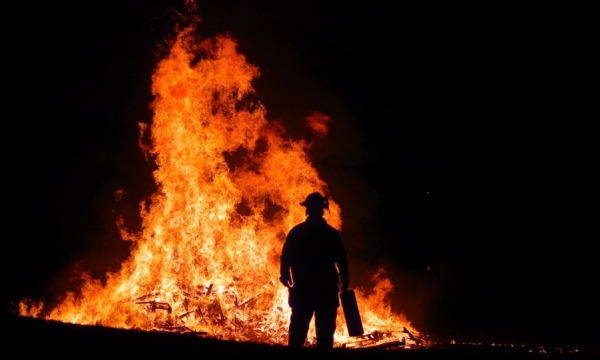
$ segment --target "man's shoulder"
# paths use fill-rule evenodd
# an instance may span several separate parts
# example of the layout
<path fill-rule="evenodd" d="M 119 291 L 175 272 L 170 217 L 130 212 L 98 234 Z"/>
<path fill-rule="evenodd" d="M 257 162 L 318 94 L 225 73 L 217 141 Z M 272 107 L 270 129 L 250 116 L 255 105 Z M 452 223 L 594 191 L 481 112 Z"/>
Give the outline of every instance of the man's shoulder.
<path fill-rule="evenodd" d="M 339 237 L 339 232 L 333 227 L 324 220 L 326 219 L 317 219 L 319 220 L 306 221 L 298 224 L 293 227 L 289 232 L 288 237 L 293 236 L 300 235 L 306 232 L 314 232 L 315 230 L 321 232 L 325 232 L 338 235 Z"/>
<path fill-rule="evenodd" d="M 294 226 L 289 232 L 287 238 L 293 237 L 297 235 L 301 234 L 306 231 L 307 227 L 307 225 L 305 221 Z"/>
<path fill-rule="evenodd" d="M 289 232 L 290 233 L 301 231 L 302 231 L 302 229 L 306 227 L 306 223 L 304 222 L 298 224 L 293 227 L 292 228 Z"/>

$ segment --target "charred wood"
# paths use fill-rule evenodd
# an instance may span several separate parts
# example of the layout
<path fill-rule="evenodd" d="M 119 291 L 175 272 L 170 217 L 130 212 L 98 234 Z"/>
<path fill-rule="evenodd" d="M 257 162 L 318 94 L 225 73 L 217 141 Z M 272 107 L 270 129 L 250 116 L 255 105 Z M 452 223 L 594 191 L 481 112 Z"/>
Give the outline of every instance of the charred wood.
<path fill-rule="evenodd" d="M 169 303 L 164 302 L 148 301 L 139 301 L 135 304 L 146 305 L 148 309 L 149 308 L 150 311 L 154 312 L 157 310 L 166 310 L 171 315 L 172 309 Z"/>
<path fill-rule="evenodd" d="M 151 297 L 154 297 L 158 295 L 158 293 L 156 292 L 154 293 L 152 293 L 141 296 L 135 299 L 133 299 L 134 302 L 143 301 Z"/>
<path fill-rule="evenodd" d="M 179 319 L 181 319 L 189 315 L 198 311 L 199 311 L 199 309 L 197 310 L 188 311 L 178 316 Z"/>
<path fill-rule="evenodd" d="M 258 296 L 254 296 L 256 297 L 252 297 L 238 304 L 236 302 L 236 307 L 240 308 L 244 308 L 254 306 L 254 305 L 258 299 Z"/>

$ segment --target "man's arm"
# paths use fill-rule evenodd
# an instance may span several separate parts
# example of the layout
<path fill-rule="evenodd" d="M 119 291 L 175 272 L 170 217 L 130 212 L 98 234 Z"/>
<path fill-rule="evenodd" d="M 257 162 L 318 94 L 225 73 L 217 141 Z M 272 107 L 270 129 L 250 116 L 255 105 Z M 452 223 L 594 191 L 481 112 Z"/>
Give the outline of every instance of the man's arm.
<path fill-rule="evenodd" d="M 346 257 L 344 252 L 344 256 L 339 258 L 337 264 L 339 272 L 342 285 L 341 289 L 344 291 L 348 289 L 349 283 L 349 276 Z"/>
<path fill-rule="evenodd" d="M 341 238 L 338 233 L 339 242 L 336 259 L 336 263 L 339 273 L 340 278 L 342 283 L 342 291 L 347 290 L 349 285 L 349 274 L 347 262 L 347 258 L 346 251 L 341 240 Z"/>
<path fill-rule="evenodd" d="M 293 283 L 291 278 L 290 271 L 290 251 L 288 241 L 287 243 L 287 239 L 283 246 L 282 253 L 280 260 L 280 277 L 279 279 L 282 284 L 287 287 L 291 287 Z"/>

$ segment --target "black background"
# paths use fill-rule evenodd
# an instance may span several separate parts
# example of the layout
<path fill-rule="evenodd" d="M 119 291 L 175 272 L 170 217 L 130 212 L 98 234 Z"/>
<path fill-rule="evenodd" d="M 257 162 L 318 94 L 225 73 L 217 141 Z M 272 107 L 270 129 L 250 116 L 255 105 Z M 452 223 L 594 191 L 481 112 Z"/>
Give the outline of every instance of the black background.
<path fill-rule="evenodd" d="M 578 45 L 585 32 L 585 9 L 516 6 L 500 2 L 410 2 L 346 1 L 230 1 L 201 1 L 199 33 L 203 38 L 227 32 L 239 41 L 239 51 L 262 70 L 254 85 L 270 120 L 280 119 L 293 137 L 314 141 L 311 153 L 315 165 L 343 210 L 343 236 L 350 256 L 354 286 L 368 286 L 368 278 L 382 265 L 396 286 L 392 305 L 423 332 L 441 340 L 592 346 L 598 341 L 597 279 L 593 208 L 593 118 L 585 112 L 585 46 Z M 78 280 L 82 269 L 100 277 L 128 256 L 128 244 L 120 240 L 114 223 L 116 215 L 123 215 L 132 229 L 139 225 L 137 204 L 155 190 L 151 175 L 153 164 L 145 160 L 137 145 L 138 123 L 151 121 L 150 74 L 184 8 L 179 1 L 151 2 L 132 0 L 73 3 L 29 2 L 6 12 L 14 21 L 5 31 L 5 70 L 4 173 L 8 202 L 5 217 L 4 286 L 6 305 L 23 297 L 55 299 Z M 315 139 L 304 127 L 304 116 L 318 110 L 334 118 L 327 139 Z M 114 193 L 118 189 L 126 190 L 125 200 L 116 203 Z"/>

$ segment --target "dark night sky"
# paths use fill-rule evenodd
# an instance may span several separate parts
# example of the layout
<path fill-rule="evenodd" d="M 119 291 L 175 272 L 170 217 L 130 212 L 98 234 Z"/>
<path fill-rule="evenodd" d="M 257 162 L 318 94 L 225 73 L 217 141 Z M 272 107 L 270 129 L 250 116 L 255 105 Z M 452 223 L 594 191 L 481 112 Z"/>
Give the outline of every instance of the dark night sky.
<path fill-rule="evenodd" d="M 205 37 L 226 31 L 239 41 L 239 50 L 262 71 L 254 86 L 271 119 L 281 119 L 293 137 L 310 136 L 303 127 L 303 117 L 318 110 L 334 118 L 328 139 L 316 142 L 311 156 L 335 198 L 342 206 L 345 226 L 343 235 L 354 265 L 353 278 L 362 283 L 378 265 L 384 265 L 396 286 L 393 305 L 408 316 L 419 329 L 443 340 L 448 339 L 580 346 L 597 342 L 598 295 L 593 294 L 597 259 L 588 240 L 596 238 L 584 201 L 589 197 L 591 136 L 572 82 L 578 77 L 576 35 L 576 9 L 523 8 L 499 2 L 397 2 L 396 6 L 377 1 L 288 1 L 227 1 L 200 2 L 200 34 Z M 4 226 L 10 229 L 9 251 L 4 251 L 6 302 L 25 296 L 52 298 L 62 293 L 78 269 L 90 269 L 98 276 L 127 256 L 127 245 L 118 239 L 113 214 L 125 214 L 134 228 L 138 202 L 153 192 L 152 168 L 137 147 L 137 121 L 150 122 L 150 78 L 160 45 L 172 29 L 180 1 L 127 1 L 89 1 L 76 5 L 33 1 L 12 12 L 20 15 L 21 25 L 5 35 L 8 84 L 5 157 L 10 176 L 9 209 Z M 125 201 L 115 204 L 113 194 L 119 187 L 128 191 Z"/>

